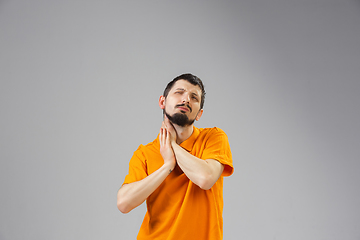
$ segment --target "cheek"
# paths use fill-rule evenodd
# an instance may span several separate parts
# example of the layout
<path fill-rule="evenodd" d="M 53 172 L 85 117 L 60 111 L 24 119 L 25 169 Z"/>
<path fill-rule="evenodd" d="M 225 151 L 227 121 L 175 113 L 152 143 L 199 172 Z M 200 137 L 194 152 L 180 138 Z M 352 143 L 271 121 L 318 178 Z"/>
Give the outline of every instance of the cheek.
<path fill-rule="evenodd" d="M 166 104 L 164 105 L 164 109 L 166 112 L 170 112 L 171 108 L 171 106 L 170 108 L 171 104 L 169 104 L 169 102 Z"/>
<path fill-rule="evenodd" d="M 192 109 L 192 118 L 194 118 L 194 120 L 197 116 L 199 112 L 199 110 L 197 109 Z"/>

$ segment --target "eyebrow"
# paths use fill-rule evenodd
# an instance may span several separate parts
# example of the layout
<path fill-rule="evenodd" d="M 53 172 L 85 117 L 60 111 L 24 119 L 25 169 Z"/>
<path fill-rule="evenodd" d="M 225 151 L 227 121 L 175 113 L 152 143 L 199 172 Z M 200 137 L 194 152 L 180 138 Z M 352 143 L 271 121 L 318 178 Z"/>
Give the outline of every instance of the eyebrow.
<path fill-rule="evenodd" d="M 184 91 L 186 90 L 182 88 L 178 88 L 175 90 L 180 90 Z"/>
<path fill-rule="evenodd" d="M 178 88 L 176 90 L 186 91 L 185 90 L 184 88 Z M 198 98 L 198 94 L 194 93 L 196 92 L 191 92 L 191 94 L 197 96 Z"/>
<path fill-rule="evenodd" d="M 192 95 L 194 95 L 198 97 L 198 96 L 196 93 L 192 93 Z"/>

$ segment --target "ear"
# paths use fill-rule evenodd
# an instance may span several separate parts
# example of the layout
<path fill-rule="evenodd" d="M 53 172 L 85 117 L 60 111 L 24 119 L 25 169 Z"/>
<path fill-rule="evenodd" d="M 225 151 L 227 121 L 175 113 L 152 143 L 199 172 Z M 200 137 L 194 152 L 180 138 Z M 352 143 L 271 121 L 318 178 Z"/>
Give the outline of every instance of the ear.
<path fill-rule="evenodd" d="M 164 96 L 160 96 L 159 101 L 159 106 L 161 109 L 165 109 L 165 97 Z"/>
<path fill-rule="evenodd" d="M 203 113 L 203 109 L 201 109 L 197 115 L 195 119 L 196 121 L 200 121 L 199 120 L 201 117 Z"/>

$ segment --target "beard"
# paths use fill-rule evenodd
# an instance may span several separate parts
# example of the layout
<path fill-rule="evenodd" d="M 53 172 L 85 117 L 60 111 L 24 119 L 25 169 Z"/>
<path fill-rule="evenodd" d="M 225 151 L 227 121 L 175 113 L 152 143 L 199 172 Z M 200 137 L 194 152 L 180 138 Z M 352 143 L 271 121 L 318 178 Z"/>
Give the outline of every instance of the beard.
<path fill-rule="evenodd" d="M 172 124 L 175 124 L 181 127 L 185 127 L 193 124 L 195 120 L 196 119 L 189 119 L 187 115 L 183 113 L 176 113 L 171 116 L 164 110 L 164 114 L 165 114 Z"/>

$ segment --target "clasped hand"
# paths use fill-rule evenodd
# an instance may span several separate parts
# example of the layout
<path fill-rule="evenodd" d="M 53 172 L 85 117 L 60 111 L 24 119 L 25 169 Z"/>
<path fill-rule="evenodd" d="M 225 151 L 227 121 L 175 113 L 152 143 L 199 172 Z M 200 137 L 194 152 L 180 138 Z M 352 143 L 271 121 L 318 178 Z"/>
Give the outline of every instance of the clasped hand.
<path fill-rule="evenodd" d="M 159 137 L 160 145 L 160 152 L 164 160 L 164 164 L 170 164 L 171 168 L 172 170 L 176 164 L 176 160 L 174 152 L 171 144 L 176 141 L 176 136 L 177 138 L 176 132 L 174 128 L 167 117 L 165 115 L 165 118 L 160 129 Z"/>

